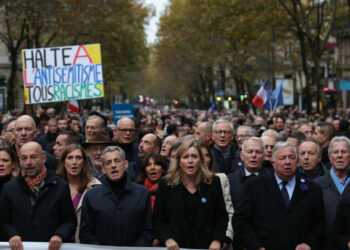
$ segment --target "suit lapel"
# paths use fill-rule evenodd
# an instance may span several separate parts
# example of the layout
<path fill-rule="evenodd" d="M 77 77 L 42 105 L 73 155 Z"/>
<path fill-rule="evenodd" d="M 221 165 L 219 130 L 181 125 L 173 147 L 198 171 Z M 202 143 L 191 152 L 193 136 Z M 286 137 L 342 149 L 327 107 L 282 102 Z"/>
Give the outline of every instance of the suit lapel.
<path fill-rule="evenodd" d="M 265 179 L 266 183 L 266 186 L 268 191 L 272 197 L 284 207 L 286 207 L 285 203 L 282 196 L 281 191 L 277 183 L 276 179 L 274 175 L 274 173 L 270 173 L 272 174 L 267 175 Z"/>

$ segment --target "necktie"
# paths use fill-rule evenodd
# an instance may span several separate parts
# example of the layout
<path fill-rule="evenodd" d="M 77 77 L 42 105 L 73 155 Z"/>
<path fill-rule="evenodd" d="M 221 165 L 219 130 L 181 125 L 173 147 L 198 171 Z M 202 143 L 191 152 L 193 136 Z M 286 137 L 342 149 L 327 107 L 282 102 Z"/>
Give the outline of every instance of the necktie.
<path fill-rule="evenodd" d="M 282 196 L 284 200 L 287 207 L 288 207 L 290 201 L 288 192 L 286 188 L 286 186 L 288 183 L 287 181 L 283 181 L 282 184 L 282 188 L 281 190 Z"/>

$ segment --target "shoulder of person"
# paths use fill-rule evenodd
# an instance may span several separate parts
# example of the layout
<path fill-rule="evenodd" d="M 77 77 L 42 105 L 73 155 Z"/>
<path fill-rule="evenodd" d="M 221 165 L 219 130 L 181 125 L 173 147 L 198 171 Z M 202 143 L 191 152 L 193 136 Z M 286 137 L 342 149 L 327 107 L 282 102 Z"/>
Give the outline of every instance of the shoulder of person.
<path fill-rule="evenodd" d="M 142 192 L 149 193 L 148 187 L 147 189 L 145 186 L 144 186 L 140 184 L 133 182 L 131 182 L 131 185 L 134 190 L 138 192 Z"/>
<path fill-rule="evenodd" d="M 90 189 L 91 188 L 102 184 L 97 178 L 93 177 L 93 179 L 88 183 L 87 188 L 88 189 Z"/>
<path fill-rule="evenodd" d="M 314 183 L 320 186 L 322 186 L 326 184 L 327 182 L 328 184 L 329 175 L 328 177 L 329 173 L 326 173 L 325 175 L 318 177 L 312 181 Z"/>

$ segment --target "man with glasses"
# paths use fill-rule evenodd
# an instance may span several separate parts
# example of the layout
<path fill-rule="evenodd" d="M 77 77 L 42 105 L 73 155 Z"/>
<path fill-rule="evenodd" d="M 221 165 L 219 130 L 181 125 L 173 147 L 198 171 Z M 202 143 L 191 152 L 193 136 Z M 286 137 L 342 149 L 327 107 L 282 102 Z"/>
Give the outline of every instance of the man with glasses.
<path fill-rule="evenodd" d="M 214 172 L 224 173 L 228 174 L 234 172 L 238 167 L 237 157 L 234 145 L 232 141 L 234 137 L 234 132 L 232 123 L 226 120 L 218 120 L 214 122 L 212 132 L 213 130 L 213 138 L 214 144 L 212 149 L 214 158 Z"/>
<path fill-rule="evenodd" d="M 316 179 L 313 181 L 322 187 L 324 201 L 325 211 L 326 218 L 328 231 L 331 232 L 333 229 L 333 224 L 337 207 L 340 199 L 350 199 L 350 187 L 349 183 L 350 181 L 349 174 L 350 152 L 350 140 L 346 137 L 341 136 L 337 137 L 334 137 L 331 141 L 328 148 L 328 153 L 330 161 L 332 166 L 329 172 L 328 172 L 323 176 Z"/>
<path fill-rule="evenodd" d="M 116 145 L 122 148 L 126 154 L 126 158 L 129 162 L 136 161 L 138 157 L 138 147 L 139 147 L 138 143 L 134 142 L 135 128 L 135 124 L 133 120 L 127 117 L 122 117 L 122 118 L 118 120 L 116 128 L 114 128 L 114 134 L 117 138 L 117 140 Z"/>
<path fill-rule="evenodd" d="M 36 127 L 34 120 L 31 116 L 25 115 L 21 115 L 23 116 L 18 117 L 15 123 L 15 130 L 14 128 L 15 140 L 14 148 L 17 153 L 18 153 L 23 145 L 28 142 L 35 141 L 36 135 L 37 137 L 38 130 Z M 55 157 L 53 155 L 49 154 L 45 151 L 44 152 L 46 158 L 45 165 L 47 169 L 55 172 L 57 168 L 57 161 Z"/>

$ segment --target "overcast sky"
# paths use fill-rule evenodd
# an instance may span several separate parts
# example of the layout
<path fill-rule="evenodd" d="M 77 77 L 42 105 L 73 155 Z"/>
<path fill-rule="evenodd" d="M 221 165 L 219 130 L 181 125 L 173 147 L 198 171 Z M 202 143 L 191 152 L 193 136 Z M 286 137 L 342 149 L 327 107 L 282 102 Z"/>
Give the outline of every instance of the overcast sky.
<path fill-rule="evenodd" d="M 151 18 L 150 21 L 150 23 L 146 28 L 147 39 L 148 43 L 152 43 L 155 42 L 156 38 L 156 34 L 158 29 L 158 25 L 159 19 L 165 7 L 168 2 L 168 0 L 144 0 L 146 5 L 148 5 L 152 4 L 155 8 L 156 12 L 156 16 Z"/>

